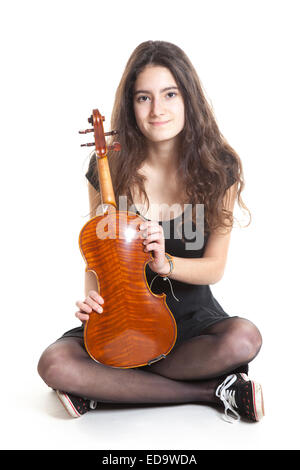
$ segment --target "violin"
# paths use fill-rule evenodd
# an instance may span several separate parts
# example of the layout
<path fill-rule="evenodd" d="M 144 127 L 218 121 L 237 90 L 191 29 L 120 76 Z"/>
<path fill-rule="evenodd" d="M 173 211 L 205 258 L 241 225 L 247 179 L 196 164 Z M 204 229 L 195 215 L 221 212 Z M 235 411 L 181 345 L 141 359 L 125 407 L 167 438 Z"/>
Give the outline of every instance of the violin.
<path fill-rule="evenodd" d="M 92 311 L 84 327 L 84 342 L 86 350 L 92 359 L 99 363 L 118 368 L 132 368 L 149 365 L 166 357 L 172 349 L 176 341 L 177 329 L 175 320 L 166 303 L 166 294 L 155 294 L 150 290 L 146 276 L 146 266 L 153 256 L 143 251 L 141 232 L 139 227 L 145 220 L 134 212 L 117 210 L 107 154 L 108 150 L 120 151 L 120 145 L 117 141 L 111 146 L 106 146 L 106 136 L 116 135 L 118 131 L 104 132 L 103 122 L 105 119 L 96 108 L 88 121 L 93 127 L 79 132 L 84 134 L 94 132 L 95 142 L 81 145 L 95 145 L 95 149 L 100 189 L 103 203 L 103 213 L 92 218 L 84 225 L 79 234 L 79 247 L 86 264 L 86 272 L 91 271 L 96 275 L 99 292 L 105 301 L 102 314 Z"/>

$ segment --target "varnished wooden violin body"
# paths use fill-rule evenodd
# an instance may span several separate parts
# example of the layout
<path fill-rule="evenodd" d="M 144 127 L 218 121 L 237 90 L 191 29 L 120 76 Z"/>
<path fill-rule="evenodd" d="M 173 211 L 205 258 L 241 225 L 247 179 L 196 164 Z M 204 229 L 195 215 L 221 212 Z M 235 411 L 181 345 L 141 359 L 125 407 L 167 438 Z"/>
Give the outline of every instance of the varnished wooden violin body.
<path fill-rule="evenodd" d="M 79 236 L 79 246 L 86 263 L 86 271 L 93 271 L 97 278 L 98 290 L 104 299 L 103 313 L 92 312 L 85 324 L 84 341 L 87 352 L 96 361 L 113 367 L 128 368 L 143 366 L 164 358 L 174 346 L 177 334 L 176 322 L 166 303 L 166 294 L 157 295 L 152 293 L 146 280 L 146 266 L 152 256 L 144 252 L 139 227 L 144 222 L 143 218 L 132 212 L 118 211 L 114 196 L 107 157 L 107 150 L 103 128 L 103 119 L 98 110 L 94 110 L 91 122 L 94 127 L 95 143 L 100 187 L 102 191 L 103 202 L 107 208 L 105 214 L 94 217 L 83 226 Z M 115 132 L 105 134 L 110 136 Z M 119 149 L 116 143 L 115 150 Z"/>

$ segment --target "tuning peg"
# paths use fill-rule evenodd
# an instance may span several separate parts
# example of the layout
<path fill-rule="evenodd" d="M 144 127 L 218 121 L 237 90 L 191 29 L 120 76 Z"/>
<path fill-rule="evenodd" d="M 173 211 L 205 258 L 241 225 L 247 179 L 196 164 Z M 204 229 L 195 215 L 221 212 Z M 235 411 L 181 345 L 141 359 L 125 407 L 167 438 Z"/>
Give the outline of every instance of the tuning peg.
<path fill-rule="evenodd" d="M 95 146 L 95 143 L 87 143 L 85 144 L 81 144 L 82 148 L 84 146 Z"/>
<path fill-rule="evenodd" d="M 90 133 L 94 131 L 94 128 L 90 128 L 92 129 L 81 130 L 80 129 L 79 134 L 85 134 Z M 104 133 L 105 136 L 110 136 L 115 135 L 119 132 L 115 131 L 112 131 Z"/>
<path fill-rule="evenodd" d="M 114 142 L 113 145 L 109 146 L 108 145 L 108 150 L 119 151 L 121 150 L 121 144 L 118 142 Z"/>
<path fill-rule="evenodd" d="M 92 129 L 81 130 L 80 129 L 79 134 L 86 134 L 94 131 L 93 127 Z"/>
<path fill-rule="evenodd" d="M 104 133 L 105 136 L 109 136 L 118 134 L 118 131 L 114 130 L 109 132 Z"/>

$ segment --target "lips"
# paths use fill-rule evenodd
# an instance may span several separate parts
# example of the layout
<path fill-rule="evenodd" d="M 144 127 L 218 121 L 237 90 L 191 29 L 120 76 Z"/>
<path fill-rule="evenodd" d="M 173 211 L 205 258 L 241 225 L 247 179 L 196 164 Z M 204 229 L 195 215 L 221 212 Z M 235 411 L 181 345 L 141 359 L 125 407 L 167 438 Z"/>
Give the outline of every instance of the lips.
<path fill-rule="evenodd" d="M 168 123 L 170 121 L 163 121 L 161 122 L 150 122 L 151 125 L 156 126 L 161 126 Z"/>

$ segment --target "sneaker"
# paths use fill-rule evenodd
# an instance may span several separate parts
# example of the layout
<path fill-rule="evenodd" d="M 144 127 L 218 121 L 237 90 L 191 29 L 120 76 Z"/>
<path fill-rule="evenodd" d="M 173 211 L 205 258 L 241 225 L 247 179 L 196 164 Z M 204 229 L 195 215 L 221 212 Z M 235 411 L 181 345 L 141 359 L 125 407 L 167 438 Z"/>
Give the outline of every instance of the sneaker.
<path fill-rule="evenodd" d="M 87 412 L 92 409 L 92 410 L 96 408 L 98 402 L 91 400 L 85 399 L 62 391 L 56 390 L 58 397 L 65 408 L 72 418 L 76 418 L 81 416 Z"/>
<path fill-rule="evenodd" d="M 242 417 L 250 421 L 259 421 L 264 415 L 264 407 L 262 389 L 261 385 L 249 379 L 248 375 L 241 373 L 229 375 L 216 389 L 216 395 L 223 403 L 225 407 L 225 412 L 224 419 L 231 423 L 239 421 L 241 416 Z M 230 410 L 231 415 L 228 414 Z"/>

